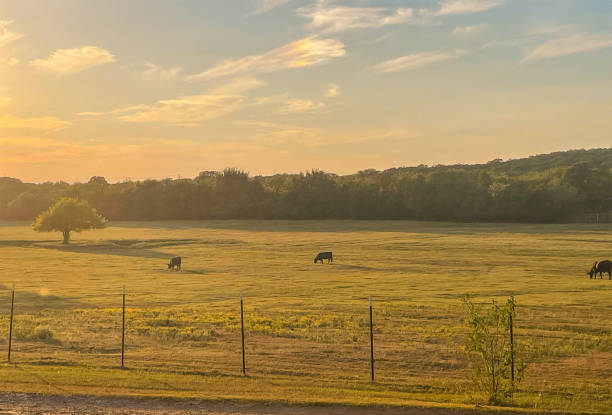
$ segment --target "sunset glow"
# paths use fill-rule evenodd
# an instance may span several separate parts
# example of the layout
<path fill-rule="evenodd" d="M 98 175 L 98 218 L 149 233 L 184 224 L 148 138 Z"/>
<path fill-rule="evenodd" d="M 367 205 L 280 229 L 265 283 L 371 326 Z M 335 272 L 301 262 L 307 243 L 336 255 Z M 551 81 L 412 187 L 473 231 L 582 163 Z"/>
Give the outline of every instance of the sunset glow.
<path fill-rule="evenodd" d="M 237 167 L 256 175 L 317 169 L 338 173 L 411 165 L 484 162 L 498 157 L 506 159 L 559 150 L 611 146 L 612 116 L 612 2 L 600 0 L 538 0 L 276 0 L 182 1 L 142 0 L 112 1 L 74 0 L 0 0 L 0 175 L 28 181 L 85 181 L 95 175 L 114 180 L 196 176 L 201 171 Z"/>

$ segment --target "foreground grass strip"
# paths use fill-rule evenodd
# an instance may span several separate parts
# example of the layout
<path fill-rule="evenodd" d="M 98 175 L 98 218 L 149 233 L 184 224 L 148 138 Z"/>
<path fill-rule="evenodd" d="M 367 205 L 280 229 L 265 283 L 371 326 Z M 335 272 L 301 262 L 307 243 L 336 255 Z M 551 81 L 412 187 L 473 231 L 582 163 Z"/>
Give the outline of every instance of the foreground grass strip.
<path fill-rule="evenodd" d="M 82 367 L 44 366 L 4 364 L 0 372 L 0 389 L 8 392 L 31 393 L 50 395 L 89 395 L 110 397 L 114 396 L 174 399 L 195 399 L 212 402 L 227 401 L 270 404 L 276 403 L 296 405 L 334 405 L 398 407 L 445 408 L 469 410 L 476 408 L 480 411 L 486 410 L 497 413 L 555 413 L 555 411 L 531 408 L 476 406 L 459 402 L 462 397 L 400 392 L 390 391 L 384 386 L 364 382 L 347 384 L 327 382 L 323 383 L 285 378 L 272 378 L 213 375 L 187 375 L 154 371 L 106 369 Z M 598 411 L 564 411 L 564 413 L 606 413 L 604 408 Z M 428 400 L 432 399 L 449 401 L 443 403 Z"/>

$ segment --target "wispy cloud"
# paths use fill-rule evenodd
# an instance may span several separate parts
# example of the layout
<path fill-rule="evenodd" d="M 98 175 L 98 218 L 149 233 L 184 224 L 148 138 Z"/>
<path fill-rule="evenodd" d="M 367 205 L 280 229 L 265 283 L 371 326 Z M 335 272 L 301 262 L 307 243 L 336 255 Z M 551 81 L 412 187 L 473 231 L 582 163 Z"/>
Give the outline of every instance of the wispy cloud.
<path fill-rule="evenodd" d="M 204 95 L 198 95 L 184 96 L 172 99 L 158 101 L 154 104 L 127 108 L 126 110 L 127 114 L 120 117 L 121 121 L 138 123 L 147 122 L 153 122 L 187 126 L 197 126 L 208 120 L 216 118 L 232 113 L 241 108 L 245 98 L 241 96 Z"/>
<path fill-rule="evenodd" d="M 116 60 L 115 56 L 105 49 L 95 46 L 82 46 L 84 47 L 69 49 L 59 49 L 53 52 L 50 57 L 43 59 L 38 59 L 31 61 L 31 65 L 46 70 L 60 74 L 65 74 L 79 72 L 96 66 L 113 62 Z"/>
<path fill-rule="evenodd" d="M 17 65 L 20 60 L 10 55 L 15 52 L 13 47 L 6 47 L 24 36 L 21 35 L 12 31 L 8 28 L 12 23 L 12 21 L 0 21 L 0 71 L 3 71 L 10 67 Z"/>
<path fill-rule="evenodd" d="M 321 0 L 311 6 L 298 9 L 298 14 L 303 17 L 310 20 L 308 27 L 313 30 L 324 33 L 338 33 L 360 28 L 372 28 L 409 22 L 414 18 L 414 11 L 410 8 L 404 8 L 392 9 L 376 7 L 359 7 L 331 6 L 327 0 Z"/>
<path fill-rule="evenodd" d="M 22 35 L 11 31 L 8 27 L 10 25 L 14 22 L 10 21 L 0 21 L 0 47 L 3 47 L 23 37 Z"/>
<path fill-rule="evenodd" d="M 84 119 L 95 119 L 102 116 L 106 114 L 105 112 L 97 112 L 91 111 L 88 111 L 84 112 L 80 112 L 76 114 L 78 117 L 82 117 Z"/>
<path fill-rule="evenodd" d="M 172 79 L 176 77 L 182 70 L 182 68 L 178 66 L 174 66 L 170 68 L 166 69 L 163 68 L 150 62 L 146 62 L 145 65 L 147 69 L 143 72 L 143 76 L 148 79 Z"/>
<path fill-rule="evenodd" d="M 236 80 L 218 87 L 205 94 L 184 96 L 171 99 L 161 100 L 149 105 L 138 105 L 115 110 L 110 113 L 119 115 L 119 119 L 124 122 L 139 123 L 151 122 L 185 126 L 198 126 L 207 121 L 227 115 L 237 111 L 245 105 L 246 97 L 241 93 L 265 85 L 262 81 L 252 78 L 245 78 Z M 86 117 L 91 117 L 99 114 L 98 113 L 81 113 Z"/>
<path fill-rule="evenodd" d="M 325 63 L 332 59 L 344 56 L 346 52 L 343 43 L 336 39 L 323 39 L 316 37 L 308 37 L 290 43 L 262 54 L 254 54 L 242 58 L 225 60 L 197 74 L 187 78 L 192 81 L 203 80 L 208 80 L 221 77 L 232 76 L 245 73 L 268 73 L 293 68 L 305 67 Z"/>
<path fill-rule="evenodd" d="M 248 105 L 251 106 L 269 106 L 274 107 L 276 112 L 283 114 L 311 113 L 320 111 L 327 107 L 327 103 L 322 100 L 293 97 L 287 93 L 277 95 L 261 96 L 253 99 Z M 323 93 L 323 97 L 329 99 L 338 96 L 340 93 L 340 88 L 337 84 L 330 83 L 327 88 Z"/>
<path fill-rule="evenodd" d="M 309 113 L 317 111 L 325 107 L 326 105 L 324 102 L 308 100 L 298 99 L 292 99 L 287 101 L 283 107 L 281 107 L 280 112 L 285 113 Z"/>
<path fill-rule="evenodd" d="M 612 47 L 612 35 L 604 35 L 584 33 L 575 33 L 548 40 L 543 44 L 529 51 L 524 57 L 523 62 L 528 62 L 580 53 L 594 51 L 606 48 Z"/>
<path fill-rule="evenodd" d="M 332 83 L 330 83 L 327 88 L 324 94 L 324 97 L 329 98 L 333 98 L 339 95 L 340 93 L 340 89 L 339 85 Z"/>
<path fill-rule="evenodd" d="M 543 26 L 540 26 L 536 28 L 529 31 L 528 33 L 530 36 L 547 35 L 555 35 L 560 36 L 564 34 L 568 35 L 569 34 L 575 33 L 579 31 L 576 26 L 572 25 L 547 25 Z"/>
<path fill-rule="evenodd" d="M 400 133 L 395 130 L 378 130 L 372 129 L 357 131 L 342 131 L 319 128 L 277 123 L 254 121 L 256 122 L 243 122 L 242 124 L 252 127 L 254 133 L 248 140 L 252 142 L 265 144 L 269 146 L 296 145 L 315 148 L 321 146 L 328 146 L 332 144 L 348 144 L 364 142 L 371 142 L 392 139 Z"/>
<path fill-rule="evenodd" d="M 473 36 L 483 32 L 487 28 L 487 24 L 479 24 L 481 25 L 461 26 L 456 26 L 452 33 L 454 36 L 463 37 Z"/>
<path fill-rule="evenodd" d="M 488 48 L 501 46 L 502 47 L 525 47 L 525 45 L 530 45 L 534 43 L 535 38 L 532 36 L 525 36 L 521 37 L 499 40 L 493 40 L 486 43 L 480 47 L 481 50 L 490 49 Z"/>
<path fill-rule="evenodd" d="M 0 115 L 0 128 L 7 129 L 25 129 L 48 130 L 54 130 L 62 128 L 70 124 L 68 121 L 65 121 L 55 117 L 21 117 L 10 115 Z"/>
<path fill-rule="evenodd" d="M 423 11 L 425 14 L 432 13 L 437 16 L 454 15 L 477 13 L 493 8 L 502 4 L 504 0 L 447 0 L 442 2 L 439 10 L 433 12 Z"/>
<path fill-rule="evenodd" d="M 379 72 L 388 73 L 393 72 L 411 70 L 458 58 L 466 54 L 466 51 L 462 50 L 456 50 L 454 51 L 437 51 L 412 54 L 385 61 L 378 64 L 373 68 Z"/>
<path fill-rule="evenodd" d="M 286 4 L 293 0 L 258 0 L 259 5 L 253 14 L 259 14 L 267 12 L 277 7 Z"/>
<path fill-rule="evenodd" d="M 252 77 L 243 77 L 232 80 L 219 85 L 212 90 L 211 93 L 216 94 L 240 94 L 247 91 L 262 87 L 267 84 L 265 82 L 259 79 Z"/>
<path fill-rule="evenodd" d="M 305 127 L 297 125 L 292 125 L 257 121 L 255 122 L 244 122 L 243 125 L 249 125 L 254 134 L 248 138 L 249 142 L 264 144 L 270 147 L 276 147 L 286 145 L 299 145 L 316 146 L 322 139 L 326 132 L 323 129 L 311 127 Z"/>

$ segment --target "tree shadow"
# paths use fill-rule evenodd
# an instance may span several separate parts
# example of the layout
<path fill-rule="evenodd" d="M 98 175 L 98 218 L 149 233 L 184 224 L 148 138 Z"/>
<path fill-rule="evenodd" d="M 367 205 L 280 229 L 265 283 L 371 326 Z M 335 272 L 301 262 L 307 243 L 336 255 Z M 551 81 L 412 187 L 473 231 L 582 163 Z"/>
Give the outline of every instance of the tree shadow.
<path fill-rule="evenodd" d="M 39 245 L 38 247 L 46 249 L 53 249 L 58 251 L 75 253 L 99 255 L 113 255 L 129 257 L 151 258 L 158 259 L 168 259 L 173 255 L 149 249 L 126 248 L 114 247 L 110 247 L 106 245 L 92 245 L 70 246 Z"/>
<path fill-rule="evenodd" d="M 457 222 L 398 220 L 338 220 L 334 219 L 312 220 L 308 219 L 288 220 L 200 220 L 141 222 L 112 222 L 108 227 L 161 229 L 168 230 L 180 230 L 203 229 L 267 232 L 292 232 L 296 233 L 305 232 L 311 233 L 326 232 L 342 233 L 353 232 L 374 232 L 432 234 L 446 235 L 451 234 L 468 235 L 484 233 L 522 233 L 529 234 L 548 233 L 559 234 L 577 232 L 602 233 L 609 233 L 612 229 L 612 224 L 546 224 L 495 222 Z"/>
<path fill-rule="evenodd" d="M 181 273 L 186 274 L 203 275 L 205 274 L 205 271 L 203 270 L 181 270 Z"/>
<path fill-rule="evenodd" d="M 38 241 L 20 246 L 50 249 L 65 252 L 100 255 L 111 255 L 146 258 L 161 259 L 167 260 L 174 255 L 153 249 L 199 243 L 198 239 L 155 239 L 141 240 L 131 239 L 129 240 L 109 240 L 101 242 L 93 242 L 81 241 L 66 245 L 53 241 Z M 4 242 L 0 242 L 1 247 Z M 19 242 L 17 241 L 8 241 L 11 242 Z"/>
<path fill-rule="evenodd" d="M 0 240 L 0 247 L 31 247 L 36 244 L 43 243 L 55 243 L 59 240 L 55 239 L 50 240 Z"/>

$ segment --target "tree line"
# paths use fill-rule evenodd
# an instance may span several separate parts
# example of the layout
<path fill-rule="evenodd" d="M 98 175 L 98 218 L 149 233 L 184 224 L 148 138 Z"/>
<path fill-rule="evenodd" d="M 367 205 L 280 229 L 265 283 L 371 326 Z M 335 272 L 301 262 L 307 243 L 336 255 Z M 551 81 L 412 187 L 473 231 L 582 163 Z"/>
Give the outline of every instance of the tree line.
<path fill-rule="evenodd" d="M 494 160 L 486 164 L 395 168 L 383 171 L 369 170 L 343 176 L 316 170 L 303 173 L 253 177 L 241 170 L 229 168 L 219 172 L 204 171 L 192 179 L 128 181 L 109 184 L 103 177 L 95 176 L 86 183 L 26 183 L 14 178 L 0 178 L 0 220 L 31 220 L 59 199 L 69 197 L 85 200 L 107 219 L 118 221 L 147 220 L 247 219 L 393 219 L 480 222 L 548 222 L 581 221 L 591 215 L 600 214 L 602 219 L 610 220 L 612 209 L 612 148 L 561 152 L 508 161 Z"/>

